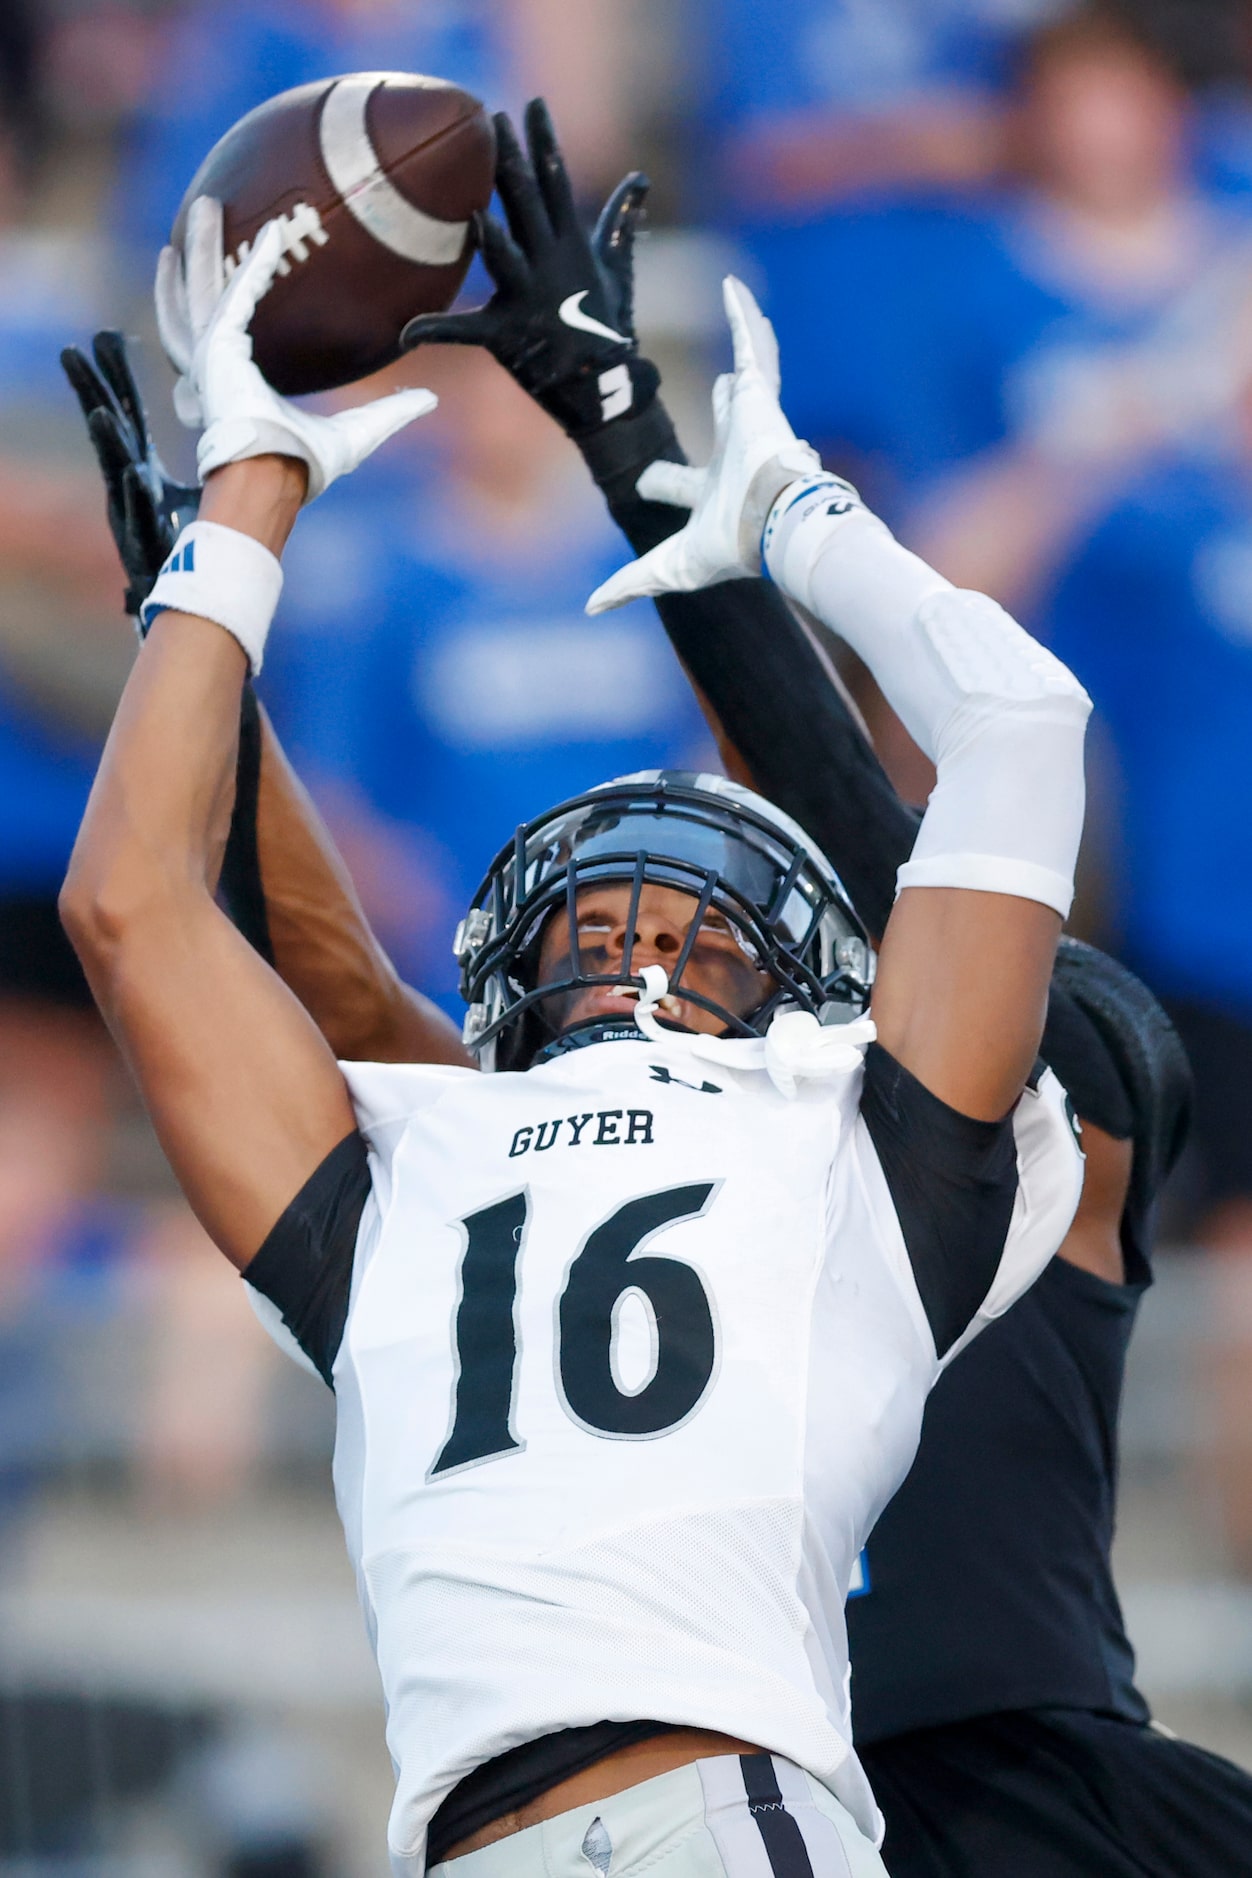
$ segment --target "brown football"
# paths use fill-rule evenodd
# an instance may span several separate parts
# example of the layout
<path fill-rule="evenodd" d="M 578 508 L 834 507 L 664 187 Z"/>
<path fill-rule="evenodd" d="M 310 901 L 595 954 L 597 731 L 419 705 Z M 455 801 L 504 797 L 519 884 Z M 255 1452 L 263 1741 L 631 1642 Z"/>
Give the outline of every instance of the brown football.
<path fill-rule="evenodd" d="M 452 302 L 466 274 L 472 250 L 470 216 L 488 205 L 494 182 L 495 142 L 493 125 L 479 101 L 450 83 L 426 76 L 372 72 L 319 81 L 282 93 L 240 119 L 206 157 L 184 197 L 170 239 L 180 248 L 190 202 L 203 195 L 223 202 L 227 268 L 232 268 L 266 222 L 280 217 L 285 249 L 278 277 L 258 307 L 252 323 L 255 358 L 268 381 L 285 396 L 329 390 L 370 374 L 399 358 L 399 332 L 416 313 L 444 310 Z"/>

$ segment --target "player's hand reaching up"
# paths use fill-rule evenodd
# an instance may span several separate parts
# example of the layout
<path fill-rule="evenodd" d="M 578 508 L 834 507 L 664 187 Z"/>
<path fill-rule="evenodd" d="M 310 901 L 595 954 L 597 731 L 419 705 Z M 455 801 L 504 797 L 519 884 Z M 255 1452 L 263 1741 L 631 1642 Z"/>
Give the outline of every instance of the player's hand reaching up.
<path fill-rule="evenodd" d="M 603 612 L 637 598 L 695 589 L 761 572 L 761 533 L 772 505 L 789 482 L 821 471 L 820 459 L 808 444 L 797 439 L 777 400 L 780 382 L 777 345 L 772 327 L 743 283 L 727 276 L 722 291 L 733 340 L 734 372 L 717 379 L 713 389 L 714 447 L 706 469 L 660 461 L 647 467 L 637 485 L 641 497 L 692 509 L 687 526 L 599 586 L 586 605 L 589 613 Z"/>
<path fill-rule="evenodd" d="M 642 411 L 655 397 L 660 377 L 652 363 L 641 357 L 633 322 L 633 245 L 649 183 L 640 172 L 632 172 L 615 188 L 590 235 L 582 225 L 546 103 L 536 98 L 525 110 L 526 151 L 522 150 L 507 114 L 497 114 L 497 191 L 507 216 L 508 232 L 487 214 L 477 218 L 481 252 L 496 289 L 487 305 L 475 311 L 422 315 L 410 321 L 401 338 L 406 349 L 430 342 L 482 345 L 515 379 L 575 439 L 615 418 Z"/>
<path fill-rule="evenodd" d="M 91 357 L 74 345 L 62 350 L 61 363 L 80 402 L 105 483 L 109 523 L 128 582 L 124 603 L 127 612 L 136 617 L 179 533 L 197 514 L 202 490 L 176 482 L 163 465 L 151 438 L 146 411 L 135 380 L 122 333 L 108 330 L 95 334 Z"/>
<path fill-rule="evenodd" d="M 436 407 L 436 397 L 425 389 L 402 390 L 367 404 L 328 415 L 313 414 L 274 392 L 254 364 L 248 328 L 257 305 L 274 280 L 283 251 L 279 224 L 272 222 L 261 231 L 250 253 L 227 279 L 223 249 L 221 204 L 204 196 L 191 205 L 183 256 L 168 246 L 162 253 L 157 274 L 156 305 L 163 346 L 181 372 L 175 400 L 180 417 L 190 427 L 203 426 L 196 459 L 202 478 L 229 463 L 263 455 L 291 456 L 307 465 L 309 501 L 354 468 L 398 430 Z"/>

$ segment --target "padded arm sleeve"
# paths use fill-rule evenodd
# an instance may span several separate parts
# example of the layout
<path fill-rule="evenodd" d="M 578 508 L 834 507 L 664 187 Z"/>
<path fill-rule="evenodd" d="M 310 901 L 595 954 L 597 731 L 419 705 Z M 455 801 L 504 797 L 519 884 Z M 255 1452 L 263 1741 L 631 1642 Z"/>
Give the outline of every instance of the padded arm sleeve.
<path fill-rule="evenodd" d="M 1084 806 L 1082 751 L 1090 700 L 1073 675 L 987 596 L 956 589 L 898 542 L 839 479 L 821 476 L 793 483 L 776 499 L 762 541 L 769 573 L 788 595 L 844 638 L 861 655 L 916 742 L 937 765 L 938 779 L 909 862 L 899 871 L 900 886 L 947 886 L 1003 893 L 1040 902 L 1068 915 Z"/>

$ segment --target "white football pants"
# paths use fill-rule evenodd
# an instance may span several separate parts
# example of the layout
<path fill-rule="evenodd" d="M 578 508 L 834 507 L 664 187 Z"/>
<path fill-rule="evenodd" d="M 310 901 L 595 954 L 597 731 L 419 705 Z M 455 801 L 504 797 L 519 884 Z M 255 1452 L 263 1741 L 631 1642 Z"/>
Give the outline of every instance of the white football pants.
<path fill-rule="evenodd" d="M 649 1878 L 887 1878 L 882 1859 L 848 1813 L 826 1789 L 792 1763 L 777 1756 L 728 1754 L 704 1759 L 648 1780 L 607 1798 L 571 1810 L 431 1870 L 441 1878 L 629 1878 L 646 1870 Z"/>

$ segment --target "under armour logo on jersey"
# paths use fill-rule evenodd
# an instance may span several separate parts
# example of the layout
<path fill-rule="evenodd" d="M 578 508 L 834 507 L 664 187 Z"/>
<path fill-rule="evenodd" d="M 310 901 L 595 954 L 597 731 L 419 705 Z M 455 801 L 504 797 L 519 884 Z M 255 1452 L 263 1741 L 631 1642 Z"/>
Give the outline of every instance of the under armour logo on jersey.
<path fill-rule="evenodd" d="M 583 290 L 567 297 L 561 304 L 558 310 L 559 319 L 571 328 L 605 338 L 615 343 L 629 346 L 634 343 L 629 335 L 623 335 L 583 311 L 580 305 L 590 290 Z"/>
<path fill-rule="evenodd" d="M 649 1066 L 652 1077 L 660 1083 L 678 1085 L 698 1093 L 717 1094 L 724 1093 L 721 1087 L 706 1080 L 696 1084 L 676 1076 L 665 1066 L 653 1064 Z"/>

